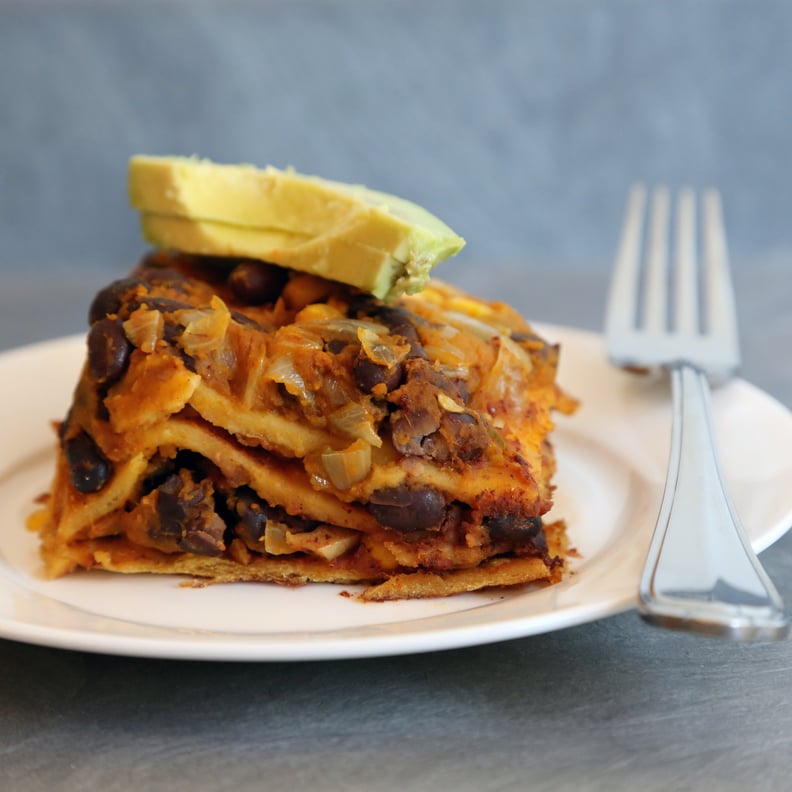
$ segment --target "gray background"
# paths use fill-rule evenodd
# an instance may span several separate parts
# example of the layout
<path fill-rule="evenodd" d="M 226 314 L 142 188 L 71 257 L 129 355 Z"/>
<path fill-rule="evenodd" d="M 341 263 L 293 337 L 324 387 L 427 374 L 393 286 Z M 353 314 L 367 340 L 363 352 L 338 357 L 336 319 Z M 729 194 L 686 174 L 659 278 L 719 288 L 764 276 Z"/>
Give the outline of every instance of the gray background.
<path fill-rule="evenodd" d="M 76 265 L 126 269 L 142 246 L 125 195 L 125 164 L 131 153 L 198 154 L 222 161 L 296 166 L 301 171 L 373 185 L 427 205 L 469 240 L 459 262 L 502 261 L 527 265 L 538 260 L 601 266 L 612 254 L 627 185 L 633 180 L 718 186 L 726 193 L 731 247 L 736 258 L 785 248 L 790 243 L 789 208 L 792 201 L 792 15 L 787 2 L 690 2 L 463 0 L 276 0 L 266 3 L 33 3 L 0 3 L 0 266 L 4 272 L 73 270 Z M 442 268 L 443 277 L 452 277 L 456 263 Z"/>
<path fill-rule="evenodd" d="M 598 329 L 627 188 L 633 180 L 722 188 L 743 328 L 744 376 L 792 408 L 791 358 L 792 8 L 787 2 L 504 0 L 313 0 L 182 4 L 115 2 L 0 2 L 0 349 L 82 330 L 91 293 L 132 266 L 145 249 L 125 197 L 125 163 L 131 153 L 198 154 L 222 161 L 270 163 L 392 191 L 426 205 L 469 240 L 466 249 L 436 274 L 483 295 L 507 299 L 532 318 Z M 629 613 L 588 625 L 503 644 L 411 657 L 305 664 L 204 664 L 101 657 L 0 641 L 0 785 L 5 789 L 342 789 L 587 790 L 788 789 L 792 760 L 791 644 L 732 644 L 651 630 Z M 792 542 L 787 536 L 762 556 L 786 599 L 792 603 Z"/>

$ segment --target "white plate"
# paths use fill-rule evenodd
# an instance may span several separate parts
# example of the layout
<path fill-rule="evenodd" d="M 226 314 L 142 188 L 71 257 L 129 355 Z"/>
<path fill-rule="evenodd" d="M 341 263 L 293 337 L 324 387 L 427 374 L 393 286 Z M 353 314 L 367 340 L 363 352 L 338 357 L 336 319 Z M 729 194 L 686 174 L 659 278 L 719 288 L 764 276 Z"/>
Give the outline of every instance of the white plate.
<path fill-rule="evenodd" d="M 581 555 L 568 579 L 555 587 L 469 594 L 445 599 L 365 604 L 342 595 L 338 586 L 316 585 L 292 590 L 258 583 L 192 588 L 180 586 L 177 577 L 125 576 L 100 572 L 80 573 L 50 582 L 41 577 L 36 538 L 22 527 L 36 497 L 47 488 L 53 465 L 53 434 L 48 422 L 64 416 L 83 356 L 83 337 L 71 337 L 0 354 L 0 438 L 0 636 L 31 643 L 105 653 L 172 658 L 239 660 L 307 660 L 401 654 L 480 644 L 546 632 L 600 618 L 633 607 L 641 567 L 661 495 L 670 430 L 668 385 L 617 372 L 607 364 L 600 336 L 559 327 L 543 327 L 544 334 L 562 344 L 561 384 L 582 399 L 583 407 L 571 418 L 560 417 L 554 440 L 559 464 L 555 513 L 567 520 L 572 540 Z M 714 394 L 715 421 L 726 475 L 743 521 L 757 551 L 781 537 L 792 523 L 792 413 L 752 385 L 736 380 Z"/>

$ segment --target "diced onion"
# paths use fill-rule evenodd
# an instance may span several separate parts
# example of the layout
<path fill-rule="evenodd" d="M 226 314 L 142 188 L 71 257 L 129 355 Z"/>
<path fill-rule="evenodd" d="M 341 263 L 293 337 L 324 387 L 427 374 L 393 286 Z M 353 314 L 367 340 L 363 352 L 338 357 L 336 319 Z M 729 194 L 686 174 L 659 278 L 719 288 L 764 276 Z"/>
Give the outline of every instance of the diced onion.
<path fill-rule="evenodd" d="M 141 307 L 133 312 L 123 324 L 125 334 L 131 343 L 145 353 L 149 354 L 154 351 L 157 341 L 163 337 L 164 327 L 164 318 L 160 311 Z"/>
<path fill-rule="evenodd" d="M 299 347 L 303 349 L 308 349 L 321 350 L 323 346 L 322 338 L 312 328 L 317 328 L 317 325 L 311 324 L 293 324 L 281 327 L 277 334 L 278 344 L 283 347 L 290 346 Z"/>
<path fill-rule="evenodd" d="M 297 370 L 292 359 L 287 356 L 281 356 L 273 359 L 266 368 L 263 377 L 272 381 L 283 384 L 288 393 L 299 398 L 304 403 L 313 404 L 315 400 L 314 394 L 307 389 L 304 379 Z"/>
<path fill-rule="evenodd" d="M 378 447 L 382 445 L 382 440 L 376 433 L 372 418 L 363 405 L 356 402 L 350 402 L 332 413 L 328 417 L 330 424 L 343 433 L 363 440 L 371 445 Z"/>
<path fill-rule="evenodd" d="M 442 409 L 452 413 L 465 413 L 465 407 L 457 402 L 445 393 L 441 392 L 437 394 L 437 400 Z"/>
<path fill-rule="evenodd" d="M 332 561 L 338 558 L 345 553 L 353 549 L 359 543 L 360 535 L 350 531 L 348 535 L 335 535 L 327 539 L 326 543 L 316 546 L 312 552 L 328 561 Z"/>
<path fill-rule="evenodd" d="M 466 360 L 464 354 L 458 347 L 448 344 L 443 346 L 424 344 L 424 350 L 434 362 L 454 368 L 462 366 Z"/>
<path fill-rule="evenodd" d="M 409 343 L 397 344 L 393 339 L 383 335 L 380 328 L 379 332 L 373 330 L 368 327 L 362 326 L 357 329 L 357 337 L 365 354 L 372 362 L 390 368 L 401 362 L 410 351 Z"/>
<path fill-rule="evenodd" d="M 350 340 L 357 337 L 359 330 L 363 329 L 378 334 L 382 334 L 386 332 L 386 328 L 376 323 L 363 320 L 359 320 L 343 318 L 339 318 L 325 323 L 325 329 L 329 332 L 335 334 L 339 337 L 348 337 Z"/>
<path fill-rule="evenodd" d="M 371 470 L 372 462 L 371 445 L 359 439 L 353 442 L 349 447 L 339 451 L 329 451 L 321 454 L 321 460 L 328 477 L 334 486 L 341 490 L 347 490 L 353 485 L 363 480 Z"/>
<path fill-rule="evenodd" d="M 490 324 L 462 313 L 454 311 L 450 311 L 446 313 L 446 319 L 451 323 L 468 331 L 477 337 L 483 340 L 489 340 L 495 337 L 503 334 L 503 329 Z"/>
<path fill-rule="evenodd" d="M 465 296 L 457 296 L 450 299 L 450 307 L 456 311 L 460 311 L 469 316 L 474 316 L 480 318 L 485 318 L 491 316 L 493 312 L 491 307 L 481 301 L 475 300 Z"/>
<path fill-rule="evenodd" d="M 341 316 L 336 318 L 329 318 L 319 321 L 305 322 L 302 327 L 328 341 L 333 340 L 348 342 L 357 341 L 359 329 L 364 329 L 373 333 L 382 334 L 388 331 L 383 326 L 370 321 L 351 319 Z"/>
<path fill-rule="evenodd" d="M 499 340 L 497 358 L 482 384 L 482 388 L 486 390 L 497 398 L 513 405 L 518 405 L 524 403 L 528 397 L 526 393 L 526 384 L 533 367 L 529 354 L 512 340 L 502 336 Z"/>
<path fill-rule="evenodd" d="M 188 354 L 214 351 L 222 345 L 231 319 L 230 313 L 224 302 L 218 297 L 214 295 L 209 308 L 201 309 L 187 310 L 181 311 L 179 317 L 186 325 L 181 337 L 181 345 Z"/>
<path fill-rule="evenodd" d="M 259 387 L 259 382 L 263 374 L 266 361 L 266 350 L 262 342 L 252 345 L 247 351 L 246 362 L 241 366 L 241 370 L 247 373 L 245 375 L 244 387 L 242 390 L 242 405 L 248 409 L 253 406 Z"/>
<path fill-rule="evenodd" d="M 438 370 L 448 378 L 453 379 L 467 380 L 470 376 L 470 368 L 463 365 L 455 366 L 451 366 L 440 364 Z"/>
<path fill-rule="evenodd" d="M 460 334 L 458 329 L 449 324 L 444 324 L 439 330 L 439 335 L 447 340 L 455 337 Z"/>
<path fill-rule="evenodd" d="M 269 520 L 265 529 L 264 548 L 267 554 L 278 556 L 301 552 L 311 553 L 330 561 L 334 560 L 355 547 L 361 538 L 358 532 L 334 526 L 321 525 L 311 531 L 291 531 L 285 523 Z"/>
<path fill-rule="evenodd" d="M 288 534 L 287 527 L 282 523 L 272 520 L 268 520 L 265 528 L 264 539 L 264 548 L 267 553 L 271 555 L 286 555 L 294 552 L 294 548 L 289 543 L 287 538 Z"/>
<path fill-rule="evenodd" d="M 327 525 L 321 525 L 310 532 L 287 533 L 287 540 L 294 551 L 306 552 L 320 557 L 328 561 L 333 561 L 356 546 L 360 540 L 360 534 L 353 530 Z"/>

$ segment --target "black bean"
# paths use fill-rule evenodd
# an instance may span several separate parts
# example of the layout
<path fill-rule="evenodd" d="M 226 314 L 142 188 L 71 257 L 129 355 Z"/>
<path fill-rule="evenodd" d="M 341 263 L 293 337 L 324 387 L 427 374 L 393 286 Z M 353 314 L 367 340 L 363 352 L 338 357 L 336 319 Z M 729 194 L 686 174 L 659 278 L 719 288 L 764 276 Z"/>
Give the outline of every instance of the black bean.
<path fill-rule="evenodd" d="M 220 556 L 225 549 L 224 538 L 227 526 L 220 516 L 212 511 L 201 513 L 200 519 L 191 524 L 180 542 L 179 547 L 186 551 L 200 555 L 213 556 Z"/>
<path fill-rule="evenodd" d="M 185 289 L 185 284 L 198 266 L 201 257 L 179 251 L 159 250 L 153 250 L 146 254 L 130 274 L 134 276 L 139 276 L 148 283 L 166 286 L 182 293 Z"/>
<path fill-rule="evenodd" d="M 466 413 L 445 413 L 441 421 L 441 432 L 452 446 L 454 455 L 460 459 L 467 462 L 474 461 L 482 457 L 491 441 L 490 437 L 486 429 L 472 416 Z"/>
<path fill-rule="evenodd" d="M 318 527 L 319 522 L 297 515 L 292 515 L 280 508 L 276 514 L 278 521 L 284 523 L 292 533 L 299 533 L 311 531 Z"/>
<path fill-rule="evenodd" d="M 219 556 L 225 548 L 223 539 L 226 529 L 225 523 L 215 511 L 214 500 L 207 482 L 196 482 L 192 473 L 183 470 L 178 474 L 171 475 L 157 490 L 157 511 L 159 518 L 159 524 L 150 526 L 149 533 L 152 538 L 170 542 L 175 541 L 180 549 L 200 555 Z"/>
<path fill-rule="evenodd" d="M 130 314 L 142 306 L 146 307 L 150 310 L 157 310 L 164 314 L 171 313 L 180 310 L 189 309 L 193 307 L 190 303 L 180 300 L 164 297 L 153 297 L 144 295 L 130 300 L 127 306 L 127 312 Z"/>
<path fill-rule="evenodd" d="M 376 305 L 372 312 L 372 316 L 389 328 L 392 332 L 403 336 L 411 340 L 415 339 L 417 336 L 416 330 L 412 322 L 410 313 L 405 309 L 392 306 L 382 305 Z"/>
<path fill-rule="evenodd" d="M 171 267 L 146 266 L 138 270 L 139 277 L 150 285 L 155 285 L 167 287 L 183 292 L 185 283 L 187 276 L 178 270 Z"/>
<path fill-rule="evenodd" d="M 71 438 L 65 442 L 65 452 L 72 484 L 77 491 L 85 494 L 98 492 L 105 487 L 112 475 L 112 465 L 104 456 L 92 438 L 87 433 L 83 432 Z"/>
<path fill-rule="evenodd" d="M 132 349 L 132 345 L 126 337 L 121 320 L 106 317 L 93 324 L 87 338 L 88 356 L 88 366 L 90 375 L 97 383 L 111 384 L 119 379 L 126 370 Z"/>
<path fill-rule="evenodd" d="M 545 549 L 546 545 L 541 517 L 525 517 L 520 515 L 506 514 L 501 514 L 485 518 L 484 523 L 494 541 L 518 541 L 522 543 L 530 540 L 539 549 Z"/>
<path fill-rule="evenodd" d="M 181 346 L 179 342 L 184 329 L 183 325 L 169 321 L 166 321 L 164 325 L 163 334 L 164 339 L 169 345 L 177 357 L 181 359 L 187 369 L 194 373 L 197 371 L 197 362 L 195 358 L 187 353 Z"/>
<path fill-rule="evenodd" d="M 230 312 L 233 320 L 240 325 L 263 330 L 265 329 L 261 323 L 241 312 L 236 310 L 231 310 Z"/>
<path fill-rule="evenodd" d="M 459 395 L 461 403 L 467 405 L 470 399 L 470 391 L 468 383 L 464 380 L 460 379 L 454 379 L 450 381 Z"/>
<path fill-rule="evenodd" d="M 164 483 L 158 487 L 157 496 L 157 511 L 159 519 L 159 524 L 151 527 L 150 532 L 153 538 L 169 537 L 176 539 L 180 539 L 183 533 L 187 505 L 180 497 L 182 486 L 182 481 L 179 474 L 175 473 L 170 475 Z"/>
<path fill-rule="evenodd" d="M 327 351 L 334 355 L 339 355 L 348 345 L 346 341 L 339 339 L 331 339 L 325 342 L 325 347 Z"/>
<path fill-rule="evenodd" d="M 347 315 L 350 318 L 359 318 L 363 316 L 371 316 L 377 304 L 377 299 L 370 294 L 361 292 L 359 293 L 351 293 L 348 298 Z"/>
<path fill-rule="evenodd" d="M 411 409 L 406 407 L 393 413 L 390 420 L 391 436 L 395 449 L 403 454 L 410 455 L 425 456 L 426 452 L 422 445 L 424 439 L 436 432 L 440 425 L 439 411 L 422 407 Z"/>
<path fill-rule="evenodd" d="M 387 327 L 393 335 L 403 336 L 410 344 L 409 358 L 429 358 L 424 349 L 413 321 L 416 317 L 407 310 L 392 306 L 385 306 L 379 305 L 372 311 L 372 316 Z"/>
<path fill-rule="evenodd" d="M 236 298 L 247 305 L 258 305 L 269 302 L 274 302 L 280 295 L 288 277 L 287 272 L 284 268 L 262 262 L 252 261 L 243 261 L 234 268 L 228 278 L 228 283 Z"/>
<path fill-rule="evenodd" d="M 400 385 L 403 378 L 404 369 L 401 363 L 389 367 L 375 363 L 365 356 L 360 356 L 353 366 L 353 375 L 358 386 L 363 392 L 370 393 L 378 384 L 384 384 L 388 393 L 394 390 Z"/>
<path fill-rule="evenodd" d="M 95 296 L 89 309 L 89 323 L 93 324 L 108 315 L 118 313 L 125 297 L 144 282 L 138 277 L 127 277 L 115 281 L 100 290 Z"/>
<path fill-rule="evenodd" d="M 171 267 L 174 261 L 175 254 L 169 251 L 160 249 L 154 249 L 147 252 L 140 260 L 135 270 L 135 274 L 145 269 L 162 269 Z"/>
<path fill-rule="evenodd" d="M 412 488 L 403 485 L 398 487 L 379 490 L 372 493 L 368 507 L 369 512 L 383 525 L 401 532 L 430 529 L 439 526 L 445 514 L 446 504 L 444 496 L 436 490 L 428 487 Z"/>
<path fill-rule="evenodd" d="M 451 451 L 448 442 L 439 432 L 435 432 L 421 440 L 420 444 L 422 455 L 427 457 L 437 462 L 443 463 L 448 462 L 451 458 Z"/>
<path fill-rule="evenodd" d="M 254 545 L 259 544 L 264 534 L 267 522 L 267 505 L 256 494 L 252 489 L 244 487 L 237 490 L 235 511 L 240 519 L 236 527 L 236 533 L 244 540 Z"/>
<path fill-rule="evenodd" d="M 536 343 L 534 342 L 546 343 L 537 334 L 518 331 L 511 334 L 511 339 L 517 343 L 520 344 L 527 342 Z"/>

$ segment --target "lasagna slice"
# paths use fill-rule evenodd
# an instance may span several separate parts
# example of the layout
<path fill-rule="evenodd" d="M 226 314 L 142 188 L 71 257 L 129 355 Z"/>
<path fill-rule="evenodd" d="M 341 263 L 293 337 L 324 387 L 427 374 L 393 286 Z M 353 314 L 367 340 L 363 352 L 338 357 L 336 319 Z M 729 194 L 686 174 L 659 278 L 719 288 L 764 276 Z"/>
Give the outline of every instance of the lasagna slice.
<path fill-rule="evenodd" d="M 557 348 L 541 339 L 522 318 L 504 304 L 481 301 L 435 280 L 419 294 L 385 302 L 347 285 L 253 260 L 214 258 L 158 251 L 147 256 L 131 274 L 99 291 L 91 306 L 86 361 L 68 414 L 58 427 L 57 473 L 45 507 L 33 517 L 48 575 L 55 578 L 78 569 L 186 575 L 205 582 L 260 581 L 288 584 L 323 582 L 366 585 L 361 597 L 372 600 L 435 596 L 533 581 L 557 582 L 563 574 L 566 545 L 563 524 L 542 522 L 552 503 L 553 452 L 548 440 L 554 411 L 571 412 L 576 404 L 556 385 Z"/>

